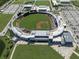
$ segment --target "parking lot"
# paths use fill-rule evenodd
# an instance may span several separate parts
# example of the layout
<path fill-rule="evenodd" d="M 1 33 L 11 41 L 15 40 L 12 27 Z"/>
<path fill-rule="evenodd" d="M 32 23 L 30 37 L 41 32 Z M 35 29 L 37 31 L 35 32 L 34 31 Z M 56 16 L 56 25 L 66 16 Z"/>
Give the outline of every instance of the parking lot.
<path fill-rule="evenodd" d="M 17 4 L 13 4 L 7 7 L 3 10 L 3 13 L 10 14 L 12 14 L 16 12 L 16 11 L 19 7 L 19 5 Z"/>
<path fill-rule="evenodd" d="M 71 29 L 73 34 L 76 36 L 76 40 L 77 38 L 79 42 L 79 11 L 75 8 L 71 6 L 64 6 L 66 7 L 61 7 L 62 9 L 62 13 L 65 23 L 66 21 L 67 27 Z"/>

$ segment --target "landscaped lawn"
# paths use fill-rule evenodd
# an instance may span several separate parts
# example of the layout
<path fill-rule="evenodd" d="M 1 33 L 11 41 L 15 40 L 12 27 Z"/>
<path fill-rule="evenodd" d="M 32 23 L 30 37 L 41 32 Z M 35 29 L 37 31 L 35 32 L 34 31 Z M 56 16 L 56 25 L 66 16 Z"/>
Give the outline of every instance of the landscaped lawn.
<path fill-rule="evenodd" d="M 36 0 L 36 3 L 36 5 L 50 5 L 49 0 Z M 13 3 L 18 4 L 26 2 L 27 4 L 27 2 L 31 2 L 35 1 L 35 0 L 15 0 L 15 2 Z"/>
<path fill-rule="evenodd" d="M 79 59 L 79 57 L 77 55 L 73 54 L 72 54 L 70 58 L 71 59 Z"/>
<path fill-rule="evenodd" d="M 75 53 L 76 51 L 79 55 L 79 48 L 77 47 L 76 46 Z"/>
<path fill-rule="evenodd" d="M 2 31 L 11 19 L 12 15 L 10 14 L 0 14 L 0 33 Z"/>
<path fill-rule="evenodd" d="M 37 0 L 35 4 L 35 5 L 39 5 L 37 6 L 42 5 L 50 6 L 50 4 L 49 0 L 47 1 L 39 1 Z"/>
<path fill-rule="evenodd" d="M 21 45 L 17 46 L 17 47 L 15 51 L 12 59 L 63 59 L 63 57 L 61 56 L 54 50 L 50 47 L 48 46 L 34 45 Z"/>
<path fill-rule="evenodd" d="M 72 0 L 73 5 L 77 6 L 78 8 L 79 6 L 79 0 Z"/>
<path fill-rule="evenodd" d="M 10 0 L 0 0 L 0 6 L 1 6 Z"/>
<path fill-rule="evenodd" d="M 49 16 L 45 14 L 33 14 L 26 16 L 15 21 L 14 24 L 16 26 L 20 25 L 18 26 L 20 27 L 32 30 L 48 30 L 49 29 L 50 31 L 51 27 L 51 20 Z"/>
<path fill-rule="evenodd" d="M 16 4 L 20 4 L 26 2 L 31 2 L 33 0 L 15 0 L 14 4 L 15 3 Z"/>
<path fill-rule="evenodd" d="M 13 33 L 9 30 L 5 36 L 1 37 L 0 38 L 0 59 L 9 59 L 10 54 L 13 48 L 13 44 L 11 40 L 10 40 L 12 37 Z M 9 37 L 10 38 L 7 37 L 8 35 Z M 7 36 L 6 37 L 6 35 L 7 35 Z"/>

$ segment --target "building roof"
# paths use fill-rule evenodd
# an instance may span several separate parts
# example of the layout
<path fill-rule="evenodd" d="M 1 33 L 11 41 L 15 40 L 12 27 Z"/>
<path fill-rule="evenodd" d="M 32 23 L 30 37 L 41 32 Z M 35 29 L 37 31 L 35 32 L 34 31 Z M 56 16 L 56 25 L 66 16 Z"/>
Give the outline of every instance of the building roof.
<path fill-rule="evenodd" d="M 30 33 L 32 33 L 36 36 L 47 36 L 49 32 L 50 31 L 40 31 L 38 30 L 34 31 L 34 30 Z"/>
<path fill-rule="evenodd" d="M 14 41 L 16 41 L 18 38 L 14 36 L 12 39 Z"/>
<path fill-rule="evenodd" d="M 50 7 L 48 6 L 47 6 L 42 5 L 38 6 L 37 10 L 50 10 Z"/>
<path fill-rule="evenodd" d="M 63 33 L 63 37 L 65 41 L 66 42 L 73 42 L 73 38 L 70 33 L 71 32 L 65 32 Z"/>
<path fill-rule="evenodd" d="M 32 7 L 34 5 L 30 4 L 27 4 L 23 5 L 23 7 Z"/>
<path fill-rule="evenodd" d="M 58 5 L 58 2 L 56 0 L 52 0 L 52 1 L 54 5 Z"/>
<path fill-rule="evenodd" d="M 70 2 L 70 0 L 60 0 L 60 2 Z"/>
<path fill-rule="evenodd" d="M 53 38 L 53 41 L 57 42 L 61 42 L 62 40 L 62 38 L 60 37 L 56 37 L 58 38 Z"/>

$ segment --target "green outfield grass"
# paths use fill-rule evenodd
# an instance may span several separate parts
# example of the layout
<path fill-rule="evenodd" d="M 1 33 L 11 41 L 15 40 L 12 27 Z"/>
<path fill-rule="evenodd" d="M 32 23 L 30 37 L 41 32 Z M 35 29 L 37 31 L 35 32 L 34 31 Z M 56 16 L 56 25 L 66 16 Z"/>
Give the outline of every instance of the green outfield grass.
<path fill-rule="evenodd" d="M 45 14 L 31 14 L 31 15 L 21 18 L 20 19 L 15 21 L 14 24 L 16 26 L 20 25 L 18 26 L 20 27 L 32 30 L 50 30 L 51 28 L 51 20 L 49 16 Z"/>
<path fill-rule="evenodd" d="M 79 59 L 79 57 L 77 55 L 73 54 L 72 54 L 70 58 L 71 59 Z"/>
<path fill-rule="evenodd" d="M 10 20 L 12 16 L 11 14 L 0 14 L 0 32 L 3 30 Z"/>
<path fill-rule="evenodd" d="M 35 5 L 43 5 L 50 6 L 50 2 L 48 1 L 36 1 Z"/>
<path fill-rule="evenodd" d="M 55 50 L 48 46 L 34 45 L 21 45 L 17 46 L 17 47 L 15 51 L 12 59 L 62 59 L 64 58 L 55 51 Z"/>

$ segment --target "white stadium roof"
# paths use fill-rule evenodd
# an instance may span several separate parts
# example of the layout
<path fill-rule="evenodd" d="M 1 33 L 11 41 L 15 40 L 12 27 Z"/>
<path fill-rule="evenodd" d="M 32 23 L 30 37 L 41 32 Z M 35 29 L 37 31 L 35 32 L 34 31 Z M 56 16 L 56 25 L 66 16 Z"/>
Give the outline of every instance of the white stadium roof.
<path fill-rule="evenodd" d="M 60 0 L 60 2 L 70 2 L 70 0 Z"/>
<path fill-rule="evenodd" d="M 56 42 L 61 42 L 62 40 L 62 38 L 60 37 L 56 37 L 58 38 L 53 38 L 53 41 Z"/>

